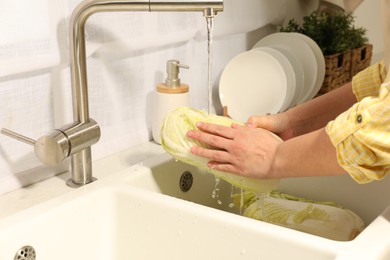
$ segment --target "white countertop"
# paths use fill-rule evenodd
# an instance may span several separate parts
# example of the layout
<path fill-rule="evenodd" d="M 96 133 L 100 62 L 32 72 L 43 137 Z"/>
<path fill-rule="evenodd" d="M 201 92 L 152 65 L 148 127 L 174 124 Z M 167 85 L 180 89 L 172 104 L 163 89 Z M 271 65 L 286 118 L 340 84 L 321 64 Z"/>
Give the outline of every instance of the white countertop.
<path fill-rule="evenodd" d="M 48 200 L 65 193 L 74 190 L 66 185 L 66 181 L 70 178 L 70 172 L 66 172 L 45 180 L 25 187 L 2 195 L 0 195 L 0 218 L 3 218 Z M 149 142 L 112 155 L 93 162 L 93 176 L 99 180 L 114 173 L 131 166 L 151 157 L 164 153 L 164 151 L 160 146 L 153 142 Z"/>

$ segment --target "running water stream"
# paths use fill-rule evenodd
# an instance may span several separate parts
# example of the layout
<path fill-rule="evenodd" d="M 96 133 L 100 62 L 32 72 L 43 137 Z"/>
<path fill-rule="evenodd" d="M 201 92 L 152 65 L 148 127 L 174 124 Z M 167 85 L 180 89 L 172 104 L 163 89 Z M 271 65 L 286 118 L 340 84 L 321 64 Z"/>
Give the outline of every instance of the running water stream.
<path fill-rule="evenodd" d="M 212 78 L 212 70 L 213 56 L 212 49 L 213 39 L 213 35 L 214 15 L 209 15 L 211 16 L 206 16 L 207 28 L 207 43 L 208 65 L 208 112 L 209 114 L 213 113 L 213 106 L 212 95 L 213 91 Z M 219 186 L 221 179 L 215 176 L 215 184 L 214 189 L 212 192 L 211 197 L 216 200 L 219 205 L 222 205 L 223 203 L 219 195 L 220 190 Z M 231 208 L 235 206 L 239 206 L 240 214 L 244 213 L 243 212 L 244 196 L 244 191 L 240 188 L 240 205 L 236 205 L 232 202 L 230 202 L 228 207 Z M 257 195 L 257 200 L 261 200 L 263 202 L 259 205 L 263 206 L 264 197 L 260 195 Z M 232 188 L 232 195 L 233 193 L 233 186 Z"/>
<path fill-rule="evenodd" d="M 213 88 L 212 83 L 212 61 L 213 63 L 212 54 L 213 32 L 214 18 L 213 14 L 210 16 L 206 16 L 207 30 L 207 43 L 208 65 L 208 112 L 209 114 L 213 113 L 212 88 Z M 213 199 L 216 199 L 218 204 L 221 206 L 223 202 L 219 199 L 219 187 L 218 187 L 220 180 L 218 177 L 215 177 L 215 186 L 211 196 L 212 196 Z"/>
<path fill-rule="evenodd" d="M 207 28 L 207 43 L 208 65 L 208 112 L 209 114 L 213 113 L 213 104 L 212 95 L 213 91 L 212 78 L 212 70 L 213 56 L 212 49 L 213 39 L 213 35 L 214 15 L 209 15 L 211 16 L 206 16 Z M 220 190 L 219 185 L 221 181 L 219 177 L 215 177 L 215 184 L 214 189 L 211 195 L 212 198 L 216 200 L 219 205 L 223 204 L 219 195 Z M 244 201 L 244 190 L 240 189 L 240 194 L 239 192 L 240 200 L 239 205 L 235 205 L 232 201 L 229 203 L 228 207 L 231 208 L 235 206 L 238 206 L 240 215 L 244 214 L 243 213 Z M 258 204 L 262 211 L 262 216 L 266 216 L 264 204 L 265 199 L 267 198 L 268 194 L 256 194 L 256 200 L 261 202 Z M 233 197 L 234 189 L 232 185 L 231 197 Z"/>
<path fill-rule="evenodd" d="M 212 48 L 213 32 L 214 16 L 208 16 L 206 17 L 207 27 L 207 39 L 208 47 L 207 45 L 208 57 L 208 112 L 210 115 L 213 111 L 212 92 Z"/>

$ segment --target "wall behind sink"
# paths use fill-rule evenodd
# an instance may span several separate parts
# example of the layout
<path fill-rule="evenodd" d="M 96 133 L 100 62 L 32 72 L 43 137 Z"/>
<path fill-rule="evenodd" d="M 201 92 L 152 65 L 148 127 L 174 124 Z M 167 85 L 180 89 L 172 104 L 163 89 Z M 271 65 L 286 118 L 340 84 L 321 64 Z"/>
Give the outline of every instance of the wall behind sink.
<path fill-rule="evenodd" d="M 189 70 L 183 70 L 180 74 L 182 81 L 190 85 L 190 101 L 192 106 L 201 109 L 207 107 L 207 58 L 206 27 L 205 21 L 200 13 L 107 13 L 93 15 L 87 24 L 88 78 L 89 82 L 90 114 L 102 127 L 102 138 L 93 148 L 93 156 L 94 160 L 151 140 L 151 130 L 154 86 L 165 79 L 165 64 L 168 59 L 177 59 L 190 66 Z M 0 127 L 5 127 L 33 138 L 37 138 L 52 129 L 72 121 L 70 76 L 68 61 L 68 25 L 71 12 L 81 0 L 17 0 L 3 0 L 0 16 Z M 309 0 L 245 0 L 245 4 L 239 0 L 225 0 L 225 11 L 217 16 L 215 20 L 213 51 L 213 79 L 215 110 L 219 114 L 221 110 L 217 94 L 219 77 L 224 67 L 230 59 L 239 53 L 251 48 L 257 41 L 266 35 L 275 32 L 277 27 L 292 18 L 300 19 L 317 7 L 318 2 Z M 32 147 L 0 135 L 0 194 L 31 184 L 64 171 L 68 168 L 68 161 L 57 167 L 51 168 L 42 166 L 35 158 Z M 379 54 L 384 50 L 377 24 L 381 24 L 375 12 L 380 6 L 375 0 L 370 6 L 365 3 L 356 11 L 358 24 L 375 30 L 368 35 L 376 47 L 375 52 Z"/>

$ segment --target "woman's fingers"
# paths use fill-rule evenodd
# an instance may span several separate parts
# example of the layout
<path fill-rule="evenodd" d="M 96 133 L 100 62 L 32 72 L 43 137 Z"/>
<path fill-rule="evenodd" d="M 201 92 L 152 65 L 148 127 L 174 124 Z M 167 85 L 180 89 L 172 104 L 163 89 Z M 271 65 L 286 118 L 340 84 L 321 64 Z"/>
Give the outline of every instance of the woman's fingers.
<path fill-rule="evenodd" d="M 197 126 L 199 130 L 192 130 L 187 133 L 188 137 L 194 139 L 212 146 L 218 149 L 224 150 L 228 150 L 229 146 L 230 146 L 231 140 L 234 136 L 234 129 L 230 127 L 206 123 L 198 123 Z"/>
<path fill-rule="evenodd" d="M 272 132 L 279 131 L 280 131 L 280 121 L 278 120 L 276 120 L 276 116 L 274 115 L 266 115 L 262 116 L 252 116 L 248 119 L 247 124 L 248 126 L 252 126 L 252 127 L 265 129 Z"/>
<path fill-rule="evenodd" d="M 232 156 L 227 152 L 223 150 L 218 150 L 208 149 L 201 147 L 197 146 L 193 146 L 192 148 L 191 146 L 191 153 L 202 157 L 211 159 L 211 161 L 218 162 L 224 162 L 224 163 L 232 161 Z"/>
<path fill-rule="evenodd" d="M 226 150 L 227 149 L 229 144 L 228 143 L 229 139 L 227 139 L 223 137 L 207 133 L 195 130 L 192 130 L 187 133 L 187 135 L 188 137 L 193 139 L 204 143 L 212 146 L 218 149 Z"/>
<path fill-rule="evenodd" d="M 232 139 L 234 136 L 234 130 L 230 127 L 219 125 L 209 123 L 199 122 L 196 125 L 199 130 L 215 135 L 223 137 L 228 139 Z"/>
<path fill-rule="evenodd" d="M 241 170 L 237 167 L 234 165 L 230 163 L 226 162 L 210 161 L 207 166 L 214 170 L 225 172 L 236 173 L 240 174 L 241 172 Z"/>

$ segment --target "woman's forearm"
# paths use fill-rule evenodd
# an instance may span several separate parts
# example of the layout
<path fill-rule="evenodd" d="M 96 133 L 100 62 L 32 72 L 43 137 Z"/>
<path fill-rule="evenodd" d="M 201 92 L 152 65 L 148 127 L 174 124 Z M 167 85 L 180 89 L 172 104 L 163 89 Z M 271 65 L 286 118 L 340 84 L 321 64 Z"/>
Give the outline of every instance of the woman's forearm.
<path fill-rule="evenodd" d="M 352 84 L 350 83 L 316 98 L 305 103 L 297 106 L 285 112 L 285 114 L 289 117 L 290 125 L 294 130 L 295 136 L 297 136 L 317 130 L 325 126 L 330 121 L 336 118 L 341 113 L 350 108 L 353 104 L 357 102 L 356 98 L 352 90 Z"/>
<path fill-rule="evenodd" d="M 336 150 L 331 141 L 324 128 L 304 135 L 302 135 L 291 139 L 279 145 L 276 151 L 272 166 L 272 170 L 270 174 L 273 178 L 297 177 L 310 176 L 320 176 L 339 175 L 347 173 L 339 166 L 337 159 Z"/>

